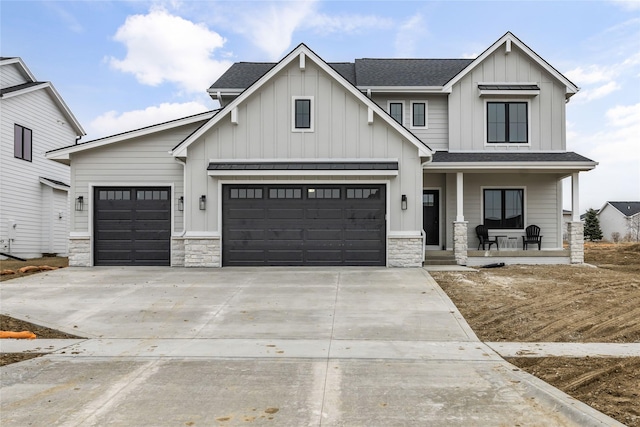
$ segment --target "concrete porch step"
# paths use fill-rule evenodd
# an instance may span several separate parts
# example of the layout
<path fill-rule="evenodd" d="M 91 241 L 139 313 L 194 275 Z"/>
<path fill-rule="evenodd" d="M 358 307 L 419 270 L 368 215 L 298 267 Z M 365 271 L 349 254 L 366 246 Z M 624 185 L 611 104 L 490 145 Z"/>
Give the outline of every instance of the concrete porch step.
<path fill-rule="evenodd" d="M 424 265 L 457 265 L 453 252 L 454 251 L 426 251 L 425 256 Z"/>

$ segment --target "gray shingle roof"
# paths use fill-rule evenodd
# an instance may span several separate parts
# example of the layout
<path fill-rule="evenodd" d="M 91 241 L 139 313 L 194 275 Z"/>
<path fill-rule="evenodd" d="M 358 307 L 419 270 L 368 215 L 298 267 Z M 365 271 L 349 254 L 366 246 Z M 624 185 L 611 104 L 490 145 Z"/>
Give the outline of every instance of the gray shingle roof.
<path fill-rule="evenodd" d="M 483 90 L 541 90 L 537 84 L 525 85 L 500 84 L 484 84 L 482 85 L 478 85 L 478 89 Z"/>
<path fill-rule="evenodd" d="M 443 86 L 474 60 L 468 59 L 366 59 L 355 59 L 355 69 L 358 86 Z"/>
<path fill-rule="evenodd" d="M 452 153 L 443 151 L 439 151 L 434 154 L 432 163 L 453 163 L 476 162 L 593 162 L 593 161 L 574 152 L 559 152 L 547 153 L 543 152 L 509 153 L 500 153 L 492 152 L 486 153 L 482 152 L 460 153 Z"/>
<path fill-rule="evenodd" d="M 27 83 L 21 84 L 13 86 L 0 89 L 0 97 L 5 94 L 9 93 L 28 88 L 30 87 L 39 85 L 46 82 L 29 82 Z"/>
<path fill-rule="evenodd" d="M 471 63 L 472 59 L 356 59 L 354 63 L 327 63 L 353 85 L 360 86 L 442 86 Z M 246 89 L 277 64 L 273 63 L 240 62 L 233 64 L 209 89 Z"/>
<path fill-rule="evenodd" d="M 607 202 L 618 210 L 625 216 L 632 216 L 640 213 L 640 201 L 634 202 Z"/>

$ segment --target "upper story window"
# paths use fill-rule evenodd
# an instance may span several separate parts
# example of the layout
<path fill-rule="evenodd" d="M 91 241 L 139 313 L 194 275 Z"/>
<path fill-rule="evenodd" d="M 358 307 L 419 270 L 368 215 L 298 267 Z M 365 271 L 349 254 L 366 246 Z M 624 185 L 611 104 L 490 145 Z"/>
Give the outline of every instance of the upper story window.
<path fill-rule="evenodd" d="M 24 127 L 14 123 L 14 157 L 16 158 L 25 160 L 31 162 L 32 160 L 32 130 Z"/>
<path fill-rule="evenodd" d="M 403 124 L 403 115 L 404 103 L 402 102 L 393 101 L 389 101 L 388 105 L 389 111 L 389 113 L 393 119 L 395 119 L 398 123 Z"/>
<path fill-rule="evenodd" d="M 314 127 L 313 118 L 313 97 L 293 97 L 292 114 L 292 125 L 293 123 L 292 131 L 297 132 L 312 132 Z"/>
<path fill-rule="evenodd" d="M 411 101 L 411 128 L 427 128 L 427 101 Z"/>
<path fill-rule="evenodd" d="M 524 144 L 528 143 L 528 102 L 487 102 L 487 143 L 517 143 Z"/>
<path fill-rule="evenodd" d="M 484 225 L 492 229 L 524 229 L 524 189 L 483 189 L 483 217 Z"/>

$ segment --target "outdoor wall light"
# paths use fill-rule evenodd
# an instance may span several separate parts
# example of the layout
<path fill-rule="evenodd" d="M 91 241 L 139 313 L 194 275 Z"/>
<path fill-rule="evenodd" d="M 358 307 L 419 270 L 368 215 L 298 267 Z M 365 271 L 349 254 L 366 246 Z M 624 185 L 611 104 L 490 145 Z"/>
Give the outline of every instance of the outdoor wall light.
<path fill-rule="evenodd" d="M 83 211 L 84 205 L 84 200 L 83 196 L 78 196 L 75 203 L 75 210 L 78 211 Z"/>
<path fill-rule="evenodd" d="M 184 211 L 184 197 L 182 196 L 181 195 L 178 199 L 178 211 Z"/>
<path fill-rule="evenodd" d="M 406 195 L 402 195 L 401 198 L 401 209 L 403 210 L 407 210 L 407 206 L 408 202 L 407 201 L 407 197 Z"/>
<path fill-rule="evenodd" d="M 205 210 L 206 208 L 206 195 L 201 195 L 199 199 L 199 209 L 201 210 Z"/>

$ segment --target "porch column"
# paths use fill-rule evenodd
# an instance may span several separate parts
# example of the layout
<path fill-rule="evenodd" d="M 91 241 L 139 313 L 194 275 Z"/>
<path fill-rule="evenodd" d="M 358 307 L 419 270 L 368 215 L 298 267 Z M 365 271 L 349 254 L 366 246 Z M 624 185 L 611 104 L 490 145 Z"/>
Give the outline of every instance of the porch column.
<path fill-rule="evenodd" d="M 572 221 L 567 224 L 568 228 L 568 240 L 571 264 L 582 264 L 584 261 L 584 225 L 582 221 L 580 221 L 579 204 L 579 183 L 578 172 L 572 174 Z"/>
<path fill-rule="evenodd" d="M 456 175 L 456 219 L 453 225 L 453 246 L 454 256 L 458 265 L 467 265 L 468 235 L 467 231 L 468 227 L 468 222 L 464 220 L 463 205 L 463 173 L 459 171 Z"/>
<path fill-rule="evenodd" d="M 577 172 L 572 174 L 572 179 L 571 177 L 572 185 L 572 221 L 576 222 L 580 222 L 579 203 L 579 173 Z"/>

